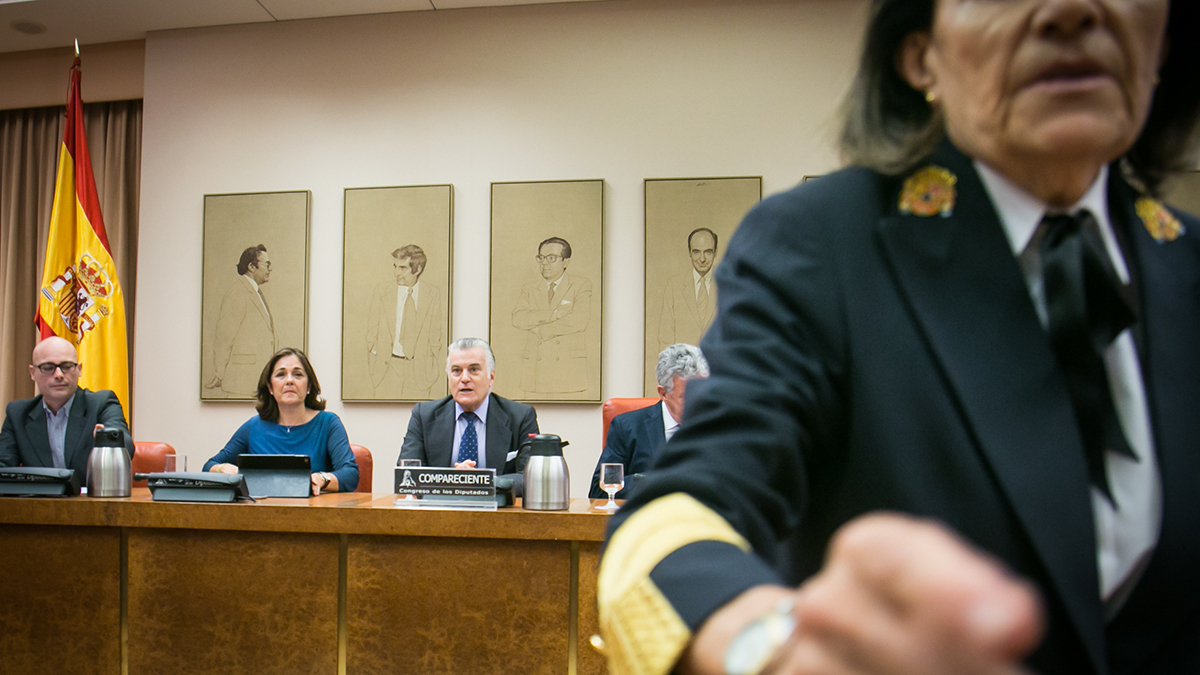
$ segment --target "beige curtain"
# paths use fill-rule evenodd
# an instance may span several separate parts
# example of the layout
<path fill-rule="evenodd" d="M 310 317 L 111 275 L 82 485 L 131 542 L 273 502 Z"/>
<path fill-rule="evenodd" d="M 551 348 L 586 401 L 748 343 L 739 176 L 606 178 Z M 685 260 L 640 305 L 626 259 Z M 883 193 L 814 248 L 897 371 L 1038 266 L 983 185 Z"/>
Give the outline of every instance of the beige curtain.
<path fill-rule="evenodd" d="M 0 405 L 35 394 L 28 372 L 29 357 L 38 336 L 33 321 L 36 312 L 58 160 L 65 124 L 65 106 L 0 112 Z M 87 136 L 104 221 L 126 304 L 131 368 L 133 364 L 133 335 L 136 282 L 142 117 L 141 100 L 85 104 L 83 109 Z"/>

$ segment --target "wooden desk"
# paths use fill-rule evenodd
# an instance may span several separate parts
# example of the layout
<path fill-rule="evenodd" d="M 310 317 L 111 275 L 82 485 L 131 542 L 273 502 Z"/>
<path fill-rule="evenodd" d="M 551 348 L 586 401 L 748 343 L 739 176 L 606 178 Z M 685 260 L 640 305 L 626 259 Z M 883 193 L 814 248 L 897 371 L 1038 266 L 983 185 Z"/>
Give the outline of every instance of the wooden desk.
<path fill-rule="evenodd" d="M 147 489 L 136 489 L 131 499 L 0 499 L 0 569 L 5 569 L 9 595 L 0 606 L 0 652 L 10 672 L 187 675 L 194 673 L 560 673 L 603 674 L 603 660 L 586 642 L 596 632 L 595 581 L 606 516 L 584 499 L 573 500 L 569 512 L 532 512 L 518 508 L 489 512 L 421 511 L 393 508 L 394 496 L 356 493 L 324 495 L 310 500 L 271 499 L 255 504 L 199 504 L 153 503 Z"/>

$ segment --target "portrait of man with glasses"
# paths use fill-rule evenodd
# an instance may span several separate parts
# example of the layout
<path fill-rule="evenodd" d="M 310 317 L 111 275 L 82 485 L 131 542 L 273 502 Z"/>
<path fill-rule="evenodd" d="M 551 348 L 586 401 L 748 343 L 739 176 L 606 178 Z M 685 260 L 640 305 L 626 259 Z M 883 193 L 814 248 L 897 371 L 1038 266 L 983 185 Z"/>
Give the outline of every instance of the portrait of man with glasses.
<path fill-rule="evenodd" d="M 536 259 L 542 279 L 525 285 L 513 311 L 513 326 L 527 332 L 522 358 L 521 385 L 527 396 L 583 392 L 588 390 L 588 360 L 585 333 L 589 324 L 591 313 L 592 283 L 587 279 L 574 277 L 567 272 L 572 256 L 571 244 L 561 237 L 550 237 L 540 243 Z"/>
<path fill-rule="evenodd" d="M 111 390 L 93 392 L 77 385 L 85 365 L 79 363 L 76 348 L 68 341 L 58 337 L 50 337 L 40 342 L 33 350 L 29 372 L 39 395 L 33 398 L 14 401 L 8 404 L 0 436 L 0 466 L 17 466 L 74 469 L 81 482 L 85 479 L 87 461 L 94 444 L 93 434 L 96 427 L 101 425 L 121 429 L 124 433 L 125 445 L 132 458 L 134 446 L 120 402 Z"/>

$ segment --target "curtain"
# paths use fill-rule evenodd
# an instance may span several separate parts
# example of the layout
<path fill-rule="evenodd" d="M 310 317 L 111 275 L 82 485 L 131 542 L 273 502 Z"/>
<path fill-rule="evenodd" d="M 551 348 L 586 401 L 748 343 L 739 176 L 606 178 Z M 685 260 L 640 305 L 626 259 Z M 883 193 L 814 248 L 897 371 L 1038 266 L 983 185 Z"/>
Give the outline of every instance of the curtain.
<path fill-rule="evenodd" d="M 27 369 L 37 336 L 34 320 L 49 227 L 58 158 L 65 126 L 65 105 L 56 107 L 0 111 L 0 405 L 36 394 Z M 142 122 L 142 100 L 85 104 L 83 108 L 87 136 L 101 208 L 117 272 L 125 297 L 128 326 L 130 368 L 134 361 L 134 309 L 135 305 Z"/>

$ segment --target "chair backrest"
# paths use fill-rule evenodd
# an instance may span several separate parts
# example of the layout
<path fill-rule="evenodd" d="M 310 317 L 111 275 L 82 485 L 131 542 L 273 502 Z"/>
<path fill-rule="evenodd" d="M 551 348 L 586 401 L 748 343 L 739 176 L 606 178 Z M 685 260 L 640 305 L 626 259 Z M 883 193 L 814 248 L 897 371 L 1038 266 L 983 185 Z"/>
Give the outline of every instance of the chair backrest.
<path fill-rule="evenodd" d="M 602 447 L 606 442 L 608 430 L 613 418 L 619 414 L 647 407 L 660 401 L 660 398 L 611 398 L 604 402 L 602 409 L 603 424 Z"/>
<path fill-rule="evenodd" d="M 148 473 L 163 472 L 165 468 L 165 456 L 169 454 L 175 454 L 175 449 L 169 444 L 158 442 L 135 442 L 135 452 L 132 461 L 132 473 Z M 133 482 L 133 487 L 147 487 L 147 480 Z"/>
<path fill-rule="evenodd" d="M 358 466 L 359 472 L 359 480 L 356 492 L 368 493 L 372 492 L 373 468 L 373 459 L 371 451 L 367 448 L 363 446 L 351 444 L 351 448 Z"/>

